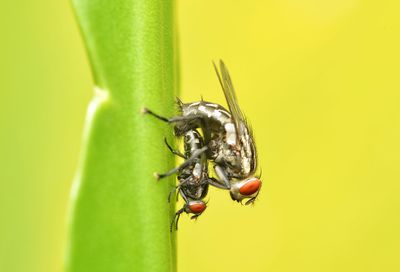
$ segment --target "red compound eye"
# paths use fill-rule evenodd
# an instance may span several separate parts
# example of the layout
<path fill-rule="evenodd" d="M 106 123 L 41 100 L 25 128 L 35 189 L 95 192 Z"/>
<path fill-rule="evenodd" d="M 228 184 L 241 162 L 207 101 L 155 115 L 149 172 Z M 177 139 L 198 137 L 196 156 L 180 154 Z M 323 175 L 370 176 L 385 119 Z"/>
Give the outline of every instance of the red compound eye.
<path fill-rule="evenodd" d="M 241 187 L 239 190 L 239 192 L 243 195 L 251 195 L 258 191 L 261 186 L 261 181 L 257 178 L 252 178 L 242 186 Z"/>
<path fill-rule="evenodd" d="M 190 211 L 196 214 L 203 212 L 206 208 L 206 204 L 203 202 L 193 202 L 195 203 L 190 203 L 189 206 Z"/>

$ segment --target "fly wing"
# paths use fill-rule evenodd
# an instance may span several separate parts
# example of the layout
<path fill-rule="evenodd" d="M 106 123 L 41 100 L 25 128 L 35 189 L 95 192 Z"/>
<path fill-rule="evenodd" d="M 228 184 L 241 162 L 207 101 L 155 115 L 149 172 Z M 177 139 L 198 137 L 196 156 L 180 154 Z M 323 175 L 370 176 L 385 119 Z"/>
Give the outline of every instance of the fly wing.
<path fill-rule="evenodd" d="M 215 63 L 213 63 L 220 83 L 224 93 L 229 109 L 232 115 L 233 120 L 238 134 L 242 134 L 242 126 L 244 125 L 248 128 L 247 124 L 246 119 L 241 111 L 239 106 L 237 100 L 236 94 L 228 71 L 223 61 L 220 59 L 220 72 Z"/>
<path fill-rule="evenodd" d="M 245 176 L 253 175 L 257 167 L 257 154 L 255 145 L 253 139 L 253 134 L 251 128 L 248 123 L 238 104 L 236 94 L 228 71 L 223 61 L 220 59 L 220 69 L 219 71 L 215 63 L 214 64 L 215 69 L 222 88 L 230 111 L 231 112 L 233 121 L 236 129 L 236 133 L 238 137 L 241 141 L 241 148 L 243 152 L 242 163 L 247 162 L 247 169 L 245 172 Z"/>

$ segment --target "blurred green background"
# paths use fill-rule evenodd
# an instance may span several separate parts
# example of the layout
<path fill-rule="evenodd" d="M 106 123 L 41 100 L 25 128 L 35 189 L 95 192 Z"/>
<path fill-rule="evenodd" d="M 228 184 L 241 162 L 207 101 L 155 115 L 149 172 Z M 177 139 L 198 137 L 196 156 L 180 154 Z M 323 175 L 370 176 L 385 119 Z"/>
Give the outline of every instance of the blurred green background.
<path fill-rule="evenodd" d="M 400 4 L 396 1 L 338 0 L 334 1 L 300 0 L 236 1 L 184 0 L 177 1 L 181 60 L 181 96 L 184 101 L 198 100 L 202 94 L 206 100 L 225 103 L 210 61 L 222 57 L 229 67 L 241 106 L 253 126 L 265 185 L 254 207 L 244 207 L 232 202 L 226 191 L 210 190 L 209 209 L 194 223 L 184 216 L 181 220 L 178 241 L 178 267 L 180 271 L 400 271 L 400 220 L 398 214 L 400 206 L 400 76 Z M 38 0 L 0 3 L 0 166 L 0 271 L 61 271 L 66 229 L 66 217 L 70 187 L 76 169 L 86 108 L 92 92 L 92 81 L 89 65 L 69 1 Z"/>

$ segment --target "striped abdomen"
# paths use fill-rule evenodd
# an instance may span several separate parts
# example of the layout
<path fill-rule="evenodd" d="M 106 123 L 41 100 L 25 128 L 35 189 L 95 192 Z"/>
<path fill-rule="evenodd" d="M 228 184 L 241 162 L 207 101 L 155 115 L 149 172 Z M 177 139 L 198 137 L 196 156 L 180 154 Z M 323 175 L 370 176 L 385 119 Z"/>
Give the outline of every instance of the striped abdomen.
<path fill-rule="evenodd" d="M 207 127 L 207 129 L 212 130 L 209 132 L 214 133 L 223 134 L 225 138 L 226 143 L 233 146 L 237 144 L 237 136 L 235 127 L 233 122 L 231 116 L 230 112 L 223 107 L 217 104 L 204 101 L 197 102 L 186 104 L 181 105 L 182 116 L 195 116 L 199 117 L 204 124 L 199 124 L 200 127 Z M 207 142 L 209 137 L 213 137 L 209 135 L 205 135 Z M 204 133 L 208 133 L 205 130 Z"/>

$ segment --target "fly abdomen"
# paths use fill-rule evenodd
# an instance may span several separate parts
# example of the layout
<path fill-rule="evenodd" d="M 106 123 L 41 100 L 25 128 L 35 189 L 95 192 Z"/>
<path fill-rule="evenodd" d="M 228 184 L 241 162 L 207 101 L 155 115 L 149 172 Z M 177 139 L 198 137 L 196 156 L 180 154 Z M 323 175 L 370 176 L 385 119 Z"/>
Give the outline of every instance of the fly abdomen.
<path fill-rule="evenodd" d="M 225 108 L 220 105 L 213 103 L 204 101 L 194 102 L 195 103 L 182 104 L 180 105 L 182 114 L 182 116 L 191 117 L 197 117 L 195 126 L 198 127 L 202 127 L 205 135 L 204 134 L 207 143 L 213 138 L 224 138 L 225 142 L 229 145 L 233 146 L 237 144 L 237 137 L 236 128 L 232 120 L 231 115 Z M 186 128 L 181 127 L 177 123 L 178 130 Z"/>

